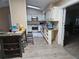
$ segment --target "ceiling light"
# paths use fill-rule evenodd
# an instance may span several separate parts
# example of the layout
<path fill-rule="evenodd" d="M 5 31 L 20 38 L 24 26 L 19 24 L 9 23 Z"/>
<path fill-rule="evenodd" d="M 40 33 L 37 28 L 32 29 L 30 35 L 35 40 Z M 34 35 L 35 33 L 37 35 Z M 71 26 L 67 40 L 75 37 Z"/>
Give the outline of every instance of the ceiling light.
<path fill-rule="evenodd" d="M 33 6 L 29 5 L 27 7 L 39 10 L 41 9 L 38 7 Z"/>

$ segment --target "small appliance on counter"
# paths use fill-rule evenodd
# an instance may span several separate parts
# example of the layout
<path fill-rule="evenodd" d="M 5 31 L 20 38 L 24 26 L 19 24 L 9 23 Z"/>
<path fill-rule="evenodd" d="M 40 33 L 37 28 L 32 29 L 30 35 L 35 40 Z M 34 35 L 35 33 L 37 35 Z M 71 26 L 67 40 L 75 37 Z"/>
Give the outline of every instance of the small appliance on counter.
<path fill-rule="evenodd" d="M 47 28 L 49 29 L 53 29 L 54 27 L 54 23 L 50 21 L 48 21 L 47 24 Z"/>
<path fill-rule="evenodd" d="M 13 25 L 14 26 L 10 26 L 10 32 L 16 32 L 17 30 L 17 26 Z"/>

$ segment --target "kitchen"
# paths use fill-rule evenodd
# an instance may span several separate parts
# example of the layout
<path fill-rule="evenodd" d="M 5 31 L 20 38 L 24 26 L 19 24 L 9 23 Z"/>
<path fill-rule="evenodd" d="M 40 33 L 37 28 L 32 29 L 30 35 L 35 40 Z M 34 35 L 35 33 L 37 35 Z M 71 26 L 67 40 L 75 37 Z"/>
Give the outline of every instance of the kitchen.
<path fill-rule="evenodd" d="M 55 40 L 57 36 L 57 32 L 58 32 L 57 27 L 58 26 L 58 21 L 49 21 L 45 18 L 45 13 L 40 10 L 37 9 L 34 9 L 34 8 L 29 8 L 27 7 L 27 19 L 29 20 L 27 21 L 27 26 L 28 27 L 27 30 L 28 30 L 28 32 L 32 32 L 33 35 L 33 37 L 38 37 L 39 39 L 40 37 L 44 37 L 47 43 L 52 44 L 52 40 Z M 56 35 L 54 36 L 54 31 Z M 56 29 L 53 31 L 54 28 Z M 52 20 L 52 19 L 51 19 Z M 53 35 L 53 36 L 52 35 Z M 54 37 L 53 37 L 54 36 Z"/>

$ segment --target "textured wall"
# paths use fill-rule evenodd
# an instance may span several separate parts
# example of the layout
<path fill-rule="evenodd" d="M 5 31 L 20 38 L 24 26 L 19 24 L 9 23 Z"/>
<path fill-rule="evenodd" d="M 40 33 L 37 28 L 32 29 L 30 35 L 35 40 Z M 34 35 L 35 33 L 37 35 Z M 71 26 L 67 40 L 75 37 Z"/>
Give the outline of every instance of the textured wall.
<path fill-rule="evenodd" d="M 17 24 L 15 23 L 22 24 L 26 29 L 27 25 L 26 27 L 27 23 L 27 19 L 26 6 L 26 0 L 9 0 L 10 11 L 11 15 L 11 19 L 12 25 Z"/>

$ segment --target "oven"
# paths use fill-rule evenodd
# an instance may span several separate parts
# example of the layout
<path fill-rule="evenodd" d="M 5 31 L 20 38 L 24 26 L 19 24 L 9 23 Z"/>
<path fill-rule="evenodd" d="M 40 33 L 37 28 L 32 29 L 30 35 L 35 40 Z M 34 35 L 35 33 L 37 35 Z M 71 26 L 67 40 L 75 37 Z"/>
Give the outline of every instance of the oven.
<path fill-rule="evenodd" d="M 38 25 L 32 25 L 32 31 L 38 31 Z"/>
<path fill-rule="evenodd" d="M 38 30 L 38 27 L 32 27 L 32 30 Z"/>

